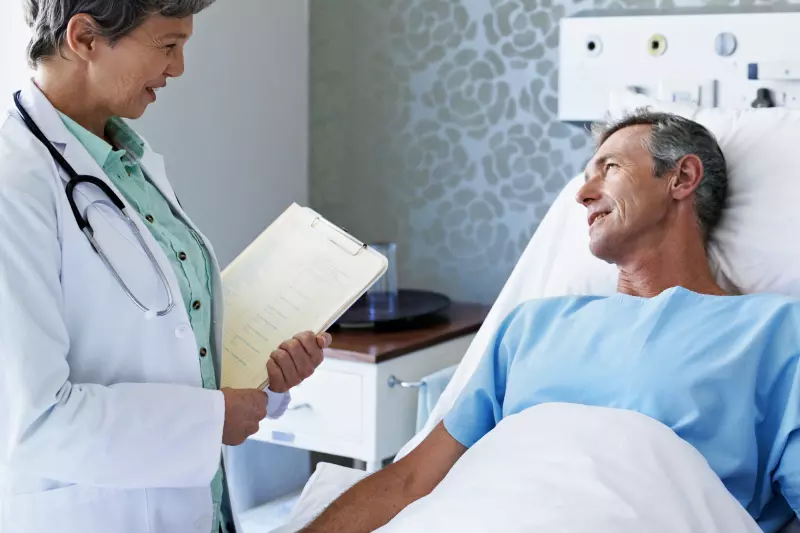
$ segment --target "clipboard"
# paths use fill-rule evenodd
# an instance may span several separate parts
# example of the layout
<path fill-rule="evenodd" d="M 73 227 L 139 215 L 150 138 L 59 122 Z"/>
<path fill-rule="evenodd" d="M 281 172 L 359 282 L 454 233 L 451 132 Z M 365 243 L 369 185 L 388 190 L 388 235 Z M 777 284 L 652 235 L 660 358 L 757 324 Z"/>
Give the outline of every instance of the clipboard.
<path fill-rule="evenodd" d="M 224 302 L 223 343 L 221 386 L 225 387 L 266 389 L 269 384 L 266 365 L 271 353 L 285 340 L 302 331 L 321 333 L 334 324 L 387 270 L 388 262 L 385 257 L 311 209 L 294 203 L 280 216 L 222 272 Z"/>

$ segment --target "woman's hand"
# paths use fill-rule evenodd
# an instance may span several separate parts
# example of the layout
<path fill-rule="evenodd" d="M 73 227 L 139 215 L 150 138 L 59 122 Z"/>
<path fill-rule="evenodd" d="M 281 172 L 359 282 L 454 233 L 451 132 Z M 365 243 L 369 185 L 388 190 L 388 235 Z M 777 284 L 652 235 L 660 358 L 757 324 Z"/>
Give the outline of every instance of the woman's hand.
<path fill-rule="evenodd" d="M 271 355 L 267 363 L 267 368 L 269 379 L 269 388 L 272 392 L 283 393 L 296 386 L 311 375 L 323 360 L 323 349 L 331 345 L 332 339 L 331 334 L 325 333 L 316 336 L 311 332 L 304 332 L 296 335 L 291 339 L 284 342 Z"/>
<path fill-rule="evenodd" d="M 240 389 L 222 388 L 222 392 L 225 400 L 225 415 L 222 439 L 223 444 L 231 446 L 237 446 L 241 444 L 250 436 L 256 433 L 259 429 L 259 422 L 267 416 L 268 396 L 263 391 L 252 389 Z"/>

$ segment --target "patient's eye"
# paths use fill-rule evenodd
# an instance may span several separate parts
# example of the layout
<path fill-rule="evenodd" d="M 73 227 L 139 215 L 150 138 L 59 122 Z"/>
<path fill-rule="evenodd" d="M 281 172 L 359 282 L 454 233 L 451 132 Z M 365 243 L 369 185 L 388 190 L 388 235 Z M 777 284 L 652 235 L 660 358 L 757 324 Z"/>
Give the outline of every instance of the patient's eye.
<path fill-rule="evenodd" d="M 604 166 L 604 171 L 607 172 L 611 169 L 614 168 L 618 168 L 619 166 L 617 163 L 613 162 L 607 162 Z"/>

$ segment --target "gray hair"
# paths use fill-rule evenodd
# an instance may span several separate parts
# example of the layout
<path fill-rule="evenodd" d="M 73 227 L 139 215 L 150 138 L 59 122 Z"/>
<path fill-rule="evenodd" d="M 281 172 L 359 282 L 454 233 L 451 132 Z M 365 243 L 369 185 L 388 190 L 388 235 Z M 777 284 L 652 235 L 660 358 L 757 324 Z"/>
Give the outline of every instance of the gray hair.
<path fill-rule="evenodd" d="M 614 133 L 626 127 L 638 125 L 648 125 L 652 128 L 650 136 L 644 142 L 653 159 L 653 174 L 657 177 L 662 177 L 669 171 L 675 169 L 680 159 L 689 154 L 697 156 L 703 164 L 703 175 L 699 184 L 695 191 L 695 208 L 701 232 L 706 240 L 713 229 L 718 225 L 724 209 L 728 190 L 728 182 L 726 161 L 714 135 L 703 126 L 691 120 L 672 114 L 651 111 L 645 108 L 640 108 L 621 119 L 608 124 L 593 126 L 598 148 Z"/>
<path fill-rule="evenodd" d="M 199 13 L 216 0 L 24 0 L 24 11 L 27 24 L 32 30 L 33 35 L 27 49 L 28 61 L 33 69 L 43 59 L 60 53 L 69 21 L 77 14 L 86 14 L 94 18 L 98 35 L 108 39 L 113 44 L 134 30 L 151 15 L 158 14 L 168 17 L 181 18 Z"/>

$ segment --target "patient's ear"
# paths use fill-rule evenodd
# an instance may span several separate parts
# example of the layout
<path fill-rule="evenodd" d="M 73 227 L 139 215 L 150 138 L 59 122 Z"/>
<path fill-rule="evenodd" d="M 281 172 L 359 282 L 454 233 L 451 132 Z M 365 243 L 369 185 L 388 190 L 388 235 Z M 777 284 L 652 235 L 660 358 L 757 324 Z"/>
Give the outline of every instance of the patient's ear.
<path fill-rule="evenodd" d="M 680 159 L 675 168 L 674 174 L 671 178 L 670 191 L 673 198 L 677 200 L 681 200 L 690 196 L 698 186 L 703 176 L 703 163 L 695 154 L 689 154 Z"/>

